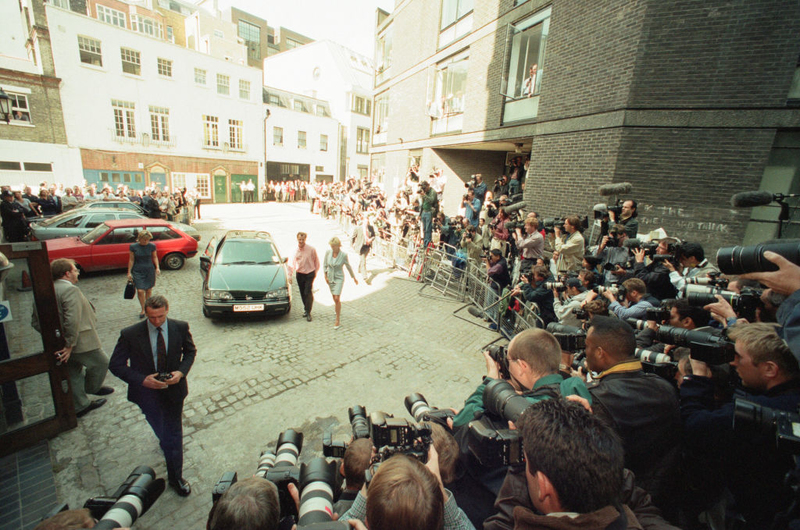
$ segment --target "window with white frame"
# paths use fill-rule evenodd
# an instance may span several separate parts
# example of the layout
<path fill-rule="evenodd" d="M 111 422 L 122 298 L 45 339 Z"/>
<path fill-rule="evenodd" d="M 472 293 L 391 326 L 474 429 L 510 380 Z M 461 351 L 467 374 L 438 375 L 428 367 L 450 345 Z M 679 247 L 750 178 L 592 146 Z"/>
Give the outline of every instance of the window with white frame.
<path fill-rule="evenodd" d="M 115 134 L 117 138 L 136 138 L 135 119 L 135 103 L 117 100 L 112 100 L 112 104 L 114 116 L 115 130 Z"/>
<path fill-rule="evenodd" d="M 306 135 L 307 136 L 305 131 L 298 131 L 298 136 L 297 147 L 303 149 L 307 147 Z"/>
<path fill-rule="evenodd" d="M 196 188 L 199 196 L 202 198 L 211 199 L 210 184 L 210 175 L 206 174 L 198 174 L 196 177 Z"/>
<path fill-rule="evenodd" d="M 217 116 L 204 115 L 204 147 L 219 147 L 219 120 Z"/>
<path fill-rule="evenodd" d="M 352 98 L 351 111 L 361 114 L 369 116 L 371 113 L 371 100 L 365 97 L 354 95 L 353 93 Z"/>
<path fill-rule="evenodd" d="M 175 43 L 174 30 L 172 26 L 167 26 L 166 31 L 167 29 L 167 40 L 172 43 L 174 44 Z"/>
<path fill-rule="evenodd" d="M 295 111 L 304 112 L 308 113 L 308 110 L 305 104 L 302 100 L 295 99 L 294 102 L 293 106 Z"/>
<path fill-rule="evenodd" d="M 6 88 L 6 92 L 10 99 L 11 113 L 11 121 L 12 123 L 16 122 L 17 124 L 32 123 L 32 119 L 28 102 L 27 95 L 11 92 Z"/>
<path fill-rule="evenodd" d="M 243 122 L 239 120 L 228 119 L 229 129 L 229 145 L 231 149 L 238 150 L 243 150 Z"/>
<path fill-rule="evenodd" d="M 161 58 L 157 58 L 157 70 L 159 75 L 167 77 L 172 77 L 172 62 L 173 61 Z"/>
<path fill-rule="evenodd" d="M 330 113 L 328 109 L 325 105 L 319 104 L 316 107 L 316 115 L 322 117 L 330 117 Z"/>
<path fill-rule="evenodd" d="M 385 143 L 388 126 L 389 104 L 389 92 L 385 92 L 375 97 L 375 128 L 373 138 L 374 143 Z"/>
<path fill-rule="evenodd" d="M 181 190 L 187 187 L 185 182 L 187 182 L 185 173 L 177 173 L 173 172 L 171 175 L 172 185 L 172 189 Z"/>
<path fill-rule="evenodd" d="M 503 75 L 501 82 L 501 93 L 504 97 L 503 124 L 535 118 L 538 113 L 538 102 L 544 71 L 545 56 L 551 9 L 547 8 L 516 23 L 508 24 Z"/>
<path fill-rule="evenodd" d="M 169 142 L 170 138 L 169 127 L 169 109 L 167 108 L 154 106 L 149 106 L 151 126 L 151 136 L 153 141 Z"/>
<path fill-rule="evenodd" d="M 140 52 L 138 51 L 126 48 L 120 48 L 121 55 L 122 71 L 129 74 L 136 75 L 141 75 L 141 67 Z"/>
<path fill-rule="evenodd" d="M 441 21 L 440 26 L 439 47 L 440 49 L 470 32 L 472 28 L 473 16 L 474 0 L 442 0 Z"/>
<path fill-rule="evenodd" d="M 103 5 L 98 4 L 96 5 L 97 11 L 97 18 L 103 22 L 123 28 L 127 28 L 126 20 L 126 16 L 124 12 L 113 9 Z"/>
<path fill-rule="evenodd" d="M 428 82 L 427 113 L 434 119 L 432 133 L 437 134 L 445 132 L 452 132 L 461 129 L 465 107 L 465 98 L 469 57 L 468 51 L 456 55 L 430 68 Z"/>
<path fill-rule="evenodd" d="M 328 136 L 324 134 L 320 134 L 320 151 L 327 151 L 328 149 Z"/>
<path fill-rule="evenodd" d="M 273 127 L 273 145 L 278 146 L 282 146 L 283 144 L 283 128 L 281 127 Z"/>
<path fill-rule="evenodd" d="M 78 40 L 80 56 L 80 61 L 83 63 L 98 66 L 102 66 L 102 56 L 101 43 L 99 40 L 84 36 L 78 34 Z"/>
<path fill-rule="evenodd" d="M 217 94 L 228 95 L 230 94 L 230 80 L 229 76 L 221 74 L 217 74 Z"/>
<path fill-rule="evenodd" d="M 239 80 L 239 99 L 250 100 L 250 89 L 251 85 L 249 81 L 243 80 Z"/>
<path fill-rule="evenodd" d="M 378 36 L 376 48 L 376 56 L 377 60 L 376 65 L 375 84 L 379 84 L 388 79 L 390 74 L 392 46 L 393 27 L 390 25 L 382 34 Z"/>
<path fill-rule="evenodd" d="M 356 152 L 362 154 L 368 154 L 369 150 L 369 143 L 370 133 L 369 129 L 358 127 L 357 130 L 357 135 Z"/>
<path fill-rule="evenodd" d="M 206 85 L 206 70 L 198 68 L 194 68 L 194 77 L 195 83 L 203 85 Z"/>
<path fill-rule="evenodd" d="M 131 29 L 137 32 L 157 38 L 163 39 L 163 25 L 159 22 L 151 18 L 133 14 L 135 15 L 131 15 Z"/>

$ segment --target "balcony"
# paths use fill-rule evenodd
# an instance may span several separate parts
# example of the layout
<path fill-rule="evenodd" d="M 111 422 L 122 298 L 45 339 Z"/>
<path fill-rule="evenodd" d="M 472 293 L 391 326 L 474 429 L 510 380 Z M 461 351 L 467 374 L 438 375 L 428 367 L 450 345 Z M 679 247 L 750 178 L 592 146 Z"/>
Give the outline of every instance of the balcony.
<path fill-rule="evenodd" d="M 140 145 L 144 147 L 161 147 L 172 148 L 176 147 L 177 138 L 173 135 L 170 136 L 169 140 L 153 140 L 149 133 L 140 133 L 133 137 L 123 136 L 118 136 L 115 129 L 109 129 L 109 133 L 112 141 L 122 144 L 135 145 Z"/>

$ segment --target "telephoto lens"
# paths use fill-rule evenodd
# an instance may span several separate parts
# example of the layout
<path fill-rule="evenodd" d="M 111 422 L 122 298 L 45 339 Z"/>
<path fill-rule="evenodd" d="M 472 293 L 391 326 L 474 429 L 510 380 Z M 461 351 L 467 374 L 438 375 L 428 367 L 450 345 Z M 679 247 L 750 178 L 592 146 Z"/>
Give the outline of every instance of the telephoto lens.
<path fill-rule="evenodd" d="M 165 479 L 157 479 L 154 470 L 146 466 L 139 466 L 131 474 L 122 486 L 128 485 L 121 491 L 117 489 L 118 499 L 102 517 L 94 527 L 101 530 L 110 530 L 118 528 L 130 528 L 140 516 L 148 510 L 164 491 L 165 487 Z"/>
<path fill-rule="evenodd" d="M 649 350 L 638 348 L 635 352 L 635 356 L 639 361 L 643 362 L 647 362 L 657 364 L 663 364 L 673 362 L 670 356 L 666 354 Z"/>
<path fill-rule="evenodd" d="M 349 418 L 351 425 L 354 439 L 367 438 L 370 436 L 370 428 L 365 407 L 357 405 L 348 409 Z"/>
<path fill-rule="evenodd" d="M 303 434 L 290 429 L 288 429 L 279 435 L 275 454 L 267 451 L 262 453 L 259 462 L 255 475 L 262 478 L 266 478 L 267 473 L 271 467 L 291 467 L 296 465 L 303 445 Z"/>
<path fill-rule="evenodd" d="M 483 400 L 487 411 L 508 421 L 516 422 L 519 418 L 524 410 L 530 406 L 531 402 L 518 394 L 511 384 L 504 380 L 500 379 L 490 381 L 485 387 L 483 394 Z"/>
<path fill-rule="evenodd" d="M 335 461 L 328 462 L 323 458 L 315 458 L 301 466 L 299 483 L 300 497 L 299 513 L 297 524 L 298 528 L 338 528 L 345 529 L 350 527 L 345 521 L 333 522 L 333 503 L 338 486 L 337 481 L 337 465 Z"/>
<path fill-rule="evenodd" d="M 720 248 L 717 253 L 716 258 L 719 269 L 723 274 L 738 275 L 753 272 L 767 272 L 779 270 L 777 266 L 764 257 L 764 251 L 771 251 L 777 253 L 796 265 L 800 265 L 800 239 L 790 239 L 763 243 L 752 246 L 737 246 Z"/>
<path fill-rule="evenodd" d="M 434 410 L 429 406 L 425 397 L 419 393 L 413 393 L 406 397 L 404 401 L 406 408 L 413 418 L 418 422 L 423 421 L 423 416 Z"/>

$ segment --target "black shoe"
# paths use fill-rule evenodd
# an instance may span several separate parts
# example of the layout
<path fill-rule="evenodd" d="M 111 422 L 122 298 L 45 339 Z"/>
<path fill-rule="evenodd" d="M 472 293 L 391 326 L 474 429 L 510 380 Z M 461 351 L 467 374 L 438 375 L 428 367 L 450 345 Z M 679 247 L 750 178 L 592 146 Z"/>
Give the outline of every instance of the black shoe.
<path fill-rule="evenodd" d="M 305 315 L 308 322 L 310 322 L 312 321 L 312 317 L 310 313 L 308 313 Z"/>
<path fill-rule="evenodd" d="M 175 481 L 171 480 L 169 481 L 169 485 L 175 490 L 178 495 L 182 497 L 186 497 L 190 495 L 191 491 L 191 486 L 185 479 L 180 479 Z"/>
<path fill-rule="evenodd" d="M 103 386 L 96 392 L 92 394 L 100 396 L 108 395 L 114 393 L 115 390 L 113 388 L 105 386 Z"/>
<path fill-rule="evenodd" d="M 306 311 L 303 312 L 303 316 L 304 318 L 308 317 L 309 313 Z"/>
<path fill-rule="evenodd" d="M 79 418 L 84 416 L 93 410 L 97 409 L 104 405 L 108 401 L 104 398 L 94 400 L 90 402 L 89 406 L 88 406 L 82 410 L 77 412 L 76 415 Z"/>

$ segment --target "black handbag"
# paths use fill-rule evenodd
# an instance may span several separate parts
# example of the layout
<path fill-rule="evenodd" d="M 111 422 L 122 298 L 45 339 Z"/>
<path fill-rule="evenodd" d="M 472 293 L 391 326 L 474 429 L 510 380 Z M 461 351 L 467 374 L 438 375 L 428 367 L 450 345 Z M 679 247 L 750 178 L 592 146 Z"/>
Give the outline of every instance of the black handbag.
<path fill-rule="evenodd" d="M 124 299 L 130 300 L 129 299 L 134 299 L 136 289 L 133 280 L 129 280 L 126 285 L 124 291 Z"/>

